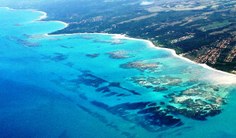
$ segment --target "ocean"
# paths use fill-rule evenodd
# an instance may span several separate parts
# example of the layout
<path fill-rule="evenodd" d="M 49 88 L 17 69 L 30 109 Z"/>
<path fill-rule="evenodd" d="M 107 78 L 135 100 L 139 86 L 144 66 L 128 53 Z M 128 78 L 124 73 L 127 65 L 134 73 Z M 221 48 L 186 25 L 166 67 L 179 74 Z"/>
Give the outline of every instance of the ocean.
<path fill-rule="evenodd" d="M 33 10 L 17 10 L 6 8 L 0 8 L 0 40 L 1 44 L 0 59 L 0 137 L 58 137 L 62 138 L 69 137 L 91 138 L 95 137 L 102 138 L 119 138 L 124 137 L 135 138 L 154 137 L 236 137 L 236 111 L 236 79 L 235 75 L 230 74 L 215 70 L 205 65 L 198 64 L 176 55 L 174 51 L 154 46 L 150 41 L 130 38 L 123 35 L 113 34 L 86 33 L 51 35 L 52 32 L 65 28 L 68 24 L 58 21 L 40 21 L 46 17 L 46 13 Z"/>

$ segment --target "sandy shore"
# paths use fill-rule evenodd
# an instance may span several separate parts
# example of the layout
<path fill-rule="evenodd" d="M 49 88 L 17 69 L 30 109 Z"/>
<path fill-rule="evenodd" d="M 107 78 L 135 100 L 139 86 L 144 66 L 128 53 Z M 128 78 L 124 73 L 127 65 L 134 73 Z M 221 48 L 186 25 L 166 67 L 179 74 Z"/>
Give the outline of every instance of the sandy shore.
<path fill-rule="evenodd" d="M 196 64 L 206 69 L 211 70 L 214 72 L 218 73 L 216 74 L 211 74 L 215 76 L 212 76 L 209 74 L 208 78 L 209 77 L 213 77 L 215 81 L 221 84 L 236 84 L 236 75 L 234 74 L 233 74 L 219 70 L 216 69 L 209 66 L 205 64 L 201 64 L 193 61 L 189 59 L 182 56 L 176 54 L 175 50 L 172 49 L 159 47 L 153 44 L 151 41 L 143 39 L 139 39 L 128 37 L 125 35 L 118 34 L 114 34 L 114 38 L 117 39 L 126 39 L 139 41 L 143 41 L 147 43 L 151 48 L 154 48 L 160 50 L 160 49 L 165 50 L 170 52 L 174 57 L 179 58 L 188 62 L 193 63 L 191 64 Z"/>
<path fill-rule="evenodd" d="M 176 54 L 175 50 L 172 49 L 159 47 L 155 45 L 150 41 L 149 40 L 133 38 L 129 37 L 124 34 L 118 34 L 100 33 L 71 33 L 69 34 L 55 34 L 51 35 L 47 34 L 43 34 L 46 36 L 68 36 L 73 35 L 90 34 L 95 34 L 104 35 L 108 35 L 113 37 L 113 39 L 122 39 L 140 41 L 145 42 L 151 47 L 149 48 L 154 48 L 160 50 L 160 49 L 168 51 L 175 57 L 180 58 L 184 60 L 193 64 L 196 64 L 206 69 L 211 70 L 219 74 L 214 74 L 217 76 L 213 76 L 215 81 L 225 84 L 236 84 L 236 75 L 230 73 L 215 69 L 205 64 L 201 64 L 193 61 L 189 59 L 182 56 Z M 37 12 L 41 14 L 41 16 L 37 19 L 34 21 L 42 21 L 42 20 L 47 18 L 47 13 L 42 11 L 38 11 L 33 9 L 26 9 L 33 12 Z M 61 21 L 56 20 L 52 20 L 52 22 L 56 22 L 60 23 L 64 25 L 64 27 L 60 29 L 63 29 L 69 26 L 69 24 Z M 1 8 L 5 8 L 9 10 L 15 10 L 8 7 L 3 7 Z"/>

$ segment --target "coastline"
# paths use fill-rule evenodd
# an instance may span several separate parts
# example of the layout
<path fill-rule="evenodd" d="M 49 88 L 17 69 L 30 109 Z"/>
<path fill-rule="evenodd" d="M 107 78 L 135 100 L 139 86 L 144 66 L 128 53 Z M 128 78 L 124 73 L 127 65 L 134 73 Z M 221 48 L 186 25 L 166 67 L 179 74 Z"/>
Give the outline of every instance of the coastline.
<path fill-rule="evenodd" d="M 151 41 L 143 39 L 132 38 L 125 35 L 118 34 L 114 34 L 115 36 L 115 38 L 120 39 L 125 39 L 139 41 L 143 41 L 145 42 L 152 48 L 165 50 L 170 52 L 174 57 L 179 58 L 190 63 L 198 65 L 206 69 L 213 71 L 217 73 L 220 73 L 222 75 L 227 75 L 228 78 L 224 78 L 226 79 L 224 81 L 223 78 L 218 78 L 219 80 L 217 81 L 223 81 L 225 85 L 226 84 L 236 84 L 236 75 L 234 74 L 229 73 L 224 71 L 218 70 L 209 66 L 205 64 L 201 64 L 191 60 L 182 56 L 177 54 L 175 50 L 167 48 L 159 47 L 153 44 Z"/>
<path fill-rule="evenodd" d="M 152 48 L 164 50 L 169 51 L 174 57 L 179 58 L 188 62 L 194 64 L 198 65 L 206 69 L 211 70 L 215 72 L 219 73 L 223 75 L 226 75 L 232 78 L 227 78 L 227 80 L 232 80 L 230 81 L 231 83 L 229 84 L 236 84 L 236 75 L 231 73 L 219 70 L 216 69 L 205 64 L 201 64 L 191 60 L 187 58 L 177 54 L 175 50 L 168 48 L 159 47 L 153 44 L 154 43 L 149 40 L 136 38 L 134 38 L 130 37 L 124 34 L 119 34 L 101 33 L 79 33 L 61 34 L 51 34 L 47 33 L 42 35 L 47 36 L 65 36 L 87 34 L 92 34 L 107 35 L 111 36 L 115 39 L 123 39 L 130 40 L 141 41 L 147 43 L 150 48 Z M 33 22 L 38 21 L 42 21 L 42 20 L 47 18 L 48 17 L 46 12 L 40 11 L 33 9 L 20 9 L 23 10 L 28 10 L 33 12 L 37 12 L 41 14 L 43 14 L 37 19 L 33 20 Z M 60 29 L 60 30 L 64 29 L 69 26 L 69 24 L 62 21 L 55 20 L 51 20 L 52 22 L 56 22 L 60 23 L 64 25 L 64 27 Z M 16 10 L 8 7 L 0 7 L 1 8 L 5 8 L 9 10 Z M 222 81 L 224 81 L 223 79 Z"/>
<path fill-rule="evenodd" d="M 123 39 L 121 38 L 132 40 L 140 41 L 144 41 L 149 44 L 149 46 L 153 48 L 166 50 L 168 51 L 174 56 L 178 58 L 180 58 L 188 62 L 202 66 L 204 68 L 215 71 L 221 73 L 223 73 L 227 75 L 231 75 L 235 77 L 236 77 L 236 75 L 234 74 L 229 73 L 224 71 L 218 70 L 209 66 L 206 64 L 204 64 L 198 63 L 182 56 L 177 54 L 175 50 L 168 48 L 159 47 L 155 45 L 150 41 L 145 39 L 141 39 L 133 38 L 123 35 L 122 34 L 120 38 Z M 116 34 L 114 35 L 118 35 L 120 34 Z"/>
<path fill-rule="evenodd" d="M 33 9 L 27 9 L 33 12 L 37 12 L 41 14 L 43 14 L 37 19 L 33 21 L 47 22 L 46 21 L 42 21 L 48 17 L 46 12 L 40 11 Z M 52 20 L 49 22 L 57 22 L 62 24 L 65 26 L 61 29 L 63 29 L 69 26 L 70 25 L 66 23 L 61 21 L 56 20 Z"/>
<path fill-rule="evenodd" d="M 32 21 L 33 22 L 37 21 L 44 22 L 46 21 L 42 21 L 48 17 L 46 12 L 40 11 L 33 9 L 18 9 L 20 10 L 27 11 L 36 12 L 42 14 L 40 17 Z M 62 24 L 65 26 L 61 29 L 63 29 L 69 26 L 70 25 L 66 23 L 58 20 L 50 20 L 50 22 L 57 22 Z M 15 9 L 7 7 L 0 7 L 0 8 L 4 8 L 8 10 L 15 10 Z"/>
<path fill-rule="evenodd" d="M 209 70 L 195 62 L 176 54 L 175 50 L 164 48 L 158 43 L 144 39 L 140 39 L 123 34 L 97 33 L 67 33 L 62 30 L 60 35 L 53 32 L 66 27 L 66 23 L 59 21 L 50 22 L 50 13 L 46 14 L 42 12 L 38 13 L 29 11 L 10 11 L 0 8 L 3 26 L 1 34 L 3 42 L 2 57 L 2 70 L 0 78 L 2 85 L 3 92 L 1 97 L 3 106 L 1 118 L 2 133 L 3 137 L 31 136 L 42 137 L 95 137 L 138 137 L 150 138 L 163 137 L 206 137 L 236 136 L 235 116 L 236 100 L 236 84 L 221 84 L 236 80 L 220 72 Z"/>

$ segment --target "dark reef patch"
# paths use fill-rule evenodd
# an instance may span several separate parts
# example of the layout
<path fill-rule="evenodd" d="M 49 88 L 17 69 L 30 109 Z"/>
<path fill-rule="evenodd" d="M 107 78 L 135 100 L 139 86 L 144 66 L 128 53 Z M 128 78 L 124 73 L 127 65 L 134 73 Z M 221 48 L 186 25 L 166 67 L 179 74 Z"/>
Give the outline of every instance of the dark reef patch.
<path fill-rule="evenodd" d="M 107 83 L 107 81 L 98 77 L 88 73 L 85 73 L 79 76 L 78 77 L 77 79 L 73 80 L 70 81 L 73 82 L 79 85 L 82 84 L 89 86 L 95 87 L 99 87 L 101 84 L 106 83 Z"/>
<path fill-rule="evenodd" d="M 48 60 L 55 61 L 53 62 L 58 62 L 66 60 L 68 57 L 69 56 L 62 53 L 57 53 L 57 52 L 49 56 L 44 56 L 43 59 Z"/>
<path fill-rule="evenodd" d="M 99 56 L 101 54 L 95 53 L 93 54 L 86 54 L 87 57 L 91 58 L 95 58 Z"/>
<path fill-rule="evenodd" d="M 156 106 L 156 104 L 151 102 L 144 102 L 130 103 L 126 103 L 120 104 L 113 106 L 109 106 L 103 103 L 96 101 L 92 101 L 91 103 L 96 106 L 105 110 L 111 113 L 119 116 L 124 119 L 128 121 L 134 122 L 138 124 L 149 131 L 155 132 L 160 130 L 160 128 L 171 127 L 175 127 L 183 125 L 182 121 L 168 113 L 167 110 L 163 109 L 159 106 Z"/>

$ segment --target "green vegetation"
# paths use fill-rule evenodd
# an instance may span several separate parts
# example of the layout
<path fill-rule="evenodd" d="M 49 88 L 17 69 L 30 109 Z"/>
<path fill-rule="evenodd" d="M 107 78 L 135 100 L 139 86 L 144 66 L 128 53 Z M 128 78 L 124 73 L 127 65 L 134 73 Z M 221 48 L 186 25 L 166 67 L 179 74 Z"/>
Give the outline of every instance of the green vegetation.
<path fill-rule="evenodd" d="M 231 24 L 231 22 L 230 22 L 226 20 L 227 21 L 219 22 L 213 22 L 213 23 L 206 26 L 200 27 L 199 29 L 204 32 L 216 29 L 221 28 L 227 26 Z"/>

